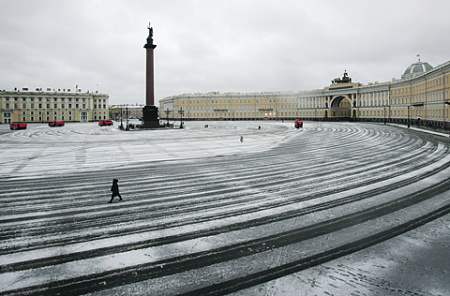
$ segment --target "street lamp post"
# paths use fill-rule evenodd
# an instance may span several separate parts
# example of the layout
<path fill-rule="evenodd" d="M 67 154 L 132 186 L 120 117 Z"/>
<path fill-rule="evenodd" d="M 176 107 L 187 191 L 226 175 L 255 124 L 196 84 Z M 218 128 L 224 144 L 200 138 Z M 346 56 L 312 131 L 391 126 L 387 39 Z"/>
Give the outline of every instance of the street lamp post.
<path fill-rule="evenodd" d="M 183 127 L 183 119 L 184 109 L 183 111 L 182 107 L 180 107 L 179 113 L 181 117 L 180 122 L 180 129 L 184 128 Z"/>
<path fill-rule="evenodd" d="M 444 114 L 443 120 L 443 124 L 444 130 L 447 126 L 447 121 L 449 118 L 449 110 L 445 105 L 450 105 L 450 101 L 446 101 L 448 102 L 445 102 L 443 112 Z"/>
<path fill-rule="evenodd" d="M 129 123 L 128 118 L 129 120 L 128 113 L 129 115 L 128 109 L 128 105 L 126 108 L 126 129 L 128 132 L 129 128 Z"/>
<path fill-rule="evenodd" d="M 169 127 L 169 118 L 170 110 L 167 108 L 165 112 L 166 113 L 167 121 L 167 127 Z"/>
<path fill-rule="evenodd" d="M 407 106 L 408 114 L 408 118 L 407 123 L 409 129 L 410 127 L 410 106 Z"/>
<path fill-rule="evenodd" d="M 121 122 L 120 129 L 122 129 L 122 131 L 124 127 L 123 126 L 123 106 L 120 107 L 121 113 Z"/>

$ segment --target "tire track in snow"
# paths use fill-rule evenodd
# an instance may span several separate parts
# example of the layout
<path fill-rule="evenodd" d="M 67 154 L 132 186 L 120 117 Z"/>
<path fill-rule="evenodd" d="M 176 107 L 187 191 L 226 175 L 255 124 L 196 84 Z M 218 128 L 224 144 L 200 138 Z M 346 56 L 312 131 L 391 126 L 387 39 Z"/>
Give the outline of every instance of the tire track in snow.
<path fill-rule="evenodd" d="M 299 176 L 282 178 L 285 180 L 278 180 L 272 181 L 268 179 L 264 180 L 259 179 L 265 184 L 258 184 L 252 185 L 252 188 L 265 187 L 270 187 L 272 194 L 275 192 L 274 188 L 281 187 L 278 192 L 282 191 L 286 192 L 285 185 L 286 184 L 290 187 L 294 186 L 289 183 L 297 183 L 302 180 L 306 182 L 326 182 L 319 180 L 328 178 L 332 172 L 328 172 L 327 176 L 316 175 L 318 176 Z M 243 200 L 236 200 L 237 197 L 242 194 L 242 191 L 246 189 L 246 185 L 244 184 L 239 185 L 237 181 L 229 178 L 229 182 L 237 183 L 231 188 L 225 188 L 216 192 L 210 191 L 207 192 L 207 196 L 214 194 L 224 194 L 227 192 L 234 195 L 228 198 L 232 200 L 225 203 L 224 204 L 222 196 L 220 204 L 217 203 L 217 197 L 213 196 L 202 200 L 202 205 L 204 206 L 209 203 L 215 203 L 216 207 L 221 206 L 229 206 L 237 203 L 236 208 L 240 205 L 244 206 Z M 45 216 L 37 216 L 33 217 L 28 215 L 22 216 L 20 221 L 18 218 L 9 220 L 13 228 L 21 221 L 25 221 L 31 224 L 27 227 L 28 233 L 32 233 L 35 235 L 48 234 L 52 232 L 52 228 L 50 224 L 46 223 L 45 227 L 39 226 L 34 224 L 39 220 L 51 218 L 55 214 L 49 213 Z M 184 207 L 175 211 L 175 215 L 182 212 L 197 211 L 199 207 L 192 208 L 186 207 L 191 203 L 195 205 L 199 203 L 198 198 L 206 188 L 202 189 L 200 188 L 210 186 L 208 185 L 204 184 L 194 188 L 193 192 L 197 192 L 195 199 L 191 202 L 185 198 L 183 198 Z M 70 212 L 64 214 L 60 213 L 57 219 L 53 219 L 58 234 L 61 230 L 59 223 L 69 223 L 73 216 L 73 215 L 82 214 L 85 210 L 74 211 L 70 206 Z M 421 163 L 418 158 L 423 158 L 423 154 L 418 154 L 416 163 L 414 158 L 410 156 L 404 159 L 394 161 L 403 163 L 412 161 L 415 165 L 414 167 L 399 171 L 395 175 L 405 174 L 412 171 L 416 171 L 428 163 Z M 379 169 L 376 178 L 368 179 L 368 175 L 364 181 L 360 180 L 356 183 L 352 185 L 348 183 L 344 189 L 355 188 L 364 184 L 374 183 L 386 179 L 385 174 L 381 174 Z M 349 176 L 341 176 L 337 175 L 333 178 L 343 180 L 342 182 L 349 182 L 359 173 L 360 174 L 370 167 L 363 168 L 357 167 L 359 168 L 351 170 L 349 167 L 346 171 Z M 134 211 L 135 214 L 140 212 L 144 213 L 148 211 L 149 213 L 147 216 L 140 216 L 139 219 L 148 219 L 155 215 L 155 212 L 149 212 L 152 207 L 142 203 L 138 211 Z M 125 222 L 124 217 L 120 217 L 129 215 L 129 212 L 119 213 L 115 217 L 116 221 L 109 220 L 110 223 L 114 223 L 120 221 Z M 174 212 L 170 210 L 174 203 L 166 205 L 162 204 L 158 207 L 167 214 Z M 392 169 L 386 164 L 382 164 L 377 168 L 390 171 Z M 244 201 L 247 203 L 249 202 L 254 203 L 261 197 L 257 196 Z M 98 212 L 98 215 L 103 215 L 108 216 L 108 213 L 103 213 L 102 209 L 96 211 L 93 207 L 90 212 L 91 215 L 92 211 Z M 6 229 L 9 229 L 5 223 L 2 232 L 3 237 L 7 238 Z M 121 211 L 126 207 L 134 208 L 138 205 L 134 204 L 121 206 Z M 293 199 L 284 202 L 284 204 L 297 202 L 297 199 Z M 96 226 L 91 222 L 86 220 L 86 226 Z M 280 203 L 272 203 L 273 207 L 279 206 Z M 76 221 L 76 226 L 79 227 L 83 225 Z M 446 150 L 442 150 L 443 153 L 437 155 L 444 156 Z M 390 178 L 394 177 L 393 173 L 389 173 Z M 102 225 L 105 221 L 100 221 L 98 225 Z M 0 221 L 7 222 L 8 220 L 0 219 Z M 303 186 L 303 192 L 308 187 Z M 64 216 L 69 216 L 69 219 L 64 219 Z M 164 198 L 164 196 L 160 196 L 156 199 Z M 172 201 L 178 203 L 177 198 Z M 375 170 L 377 166 L 370 168 Z M 136 191 L 134 191 L 132 195 L 136 195 Z M 416 179 L 411 179 L 410 182 L 412 182 Z M 34 226 L 37 229 L 33 231 Z M 100 216 L 96 216 L 97 220 Z M 311 186 L 314 188 L 315 184 Z M 339 171 L 335 171 L 337 174 Z M 349 179 L 348 181 L 344 179 Z"/>
<path fill-rule="evenodd" d="M 307 176 L 303 175 L 297 176 L 294 178 L 290 177 L 282 178 L 283 180 L 277 180 L 273 181 L 267 180 L 261 180 L 261 175 L 258 179 L 265 185 L 256 185 L 252 184 L 252 188 L 263 187 L 268 187 L 275 188 L 285 184 L 293 182 L 293 183 L 298 182 L 303 179 L 304 181 L 308 182 L 308 180 L 320 179 L 325 179 L 330 176 L 332 172 L 330 170 L 325 177 L 321 177 L 320 175 L 314 176 L 314 174 Z M 240 185 L 232 178 L 227 180 L 221 182 L 227 182 L 236 183 L 232 189 L 224 187 L 224 189 L 213 193 L 216 194 L 223 194 L 227 192 L 229 193 L 235 192 L 236 196 L 231 198 L 235 199 L 237 195 L 241 194 L 241 192 L 247 185 Z M 72 216 L 76 214 L 81 214 L 86 210 L 75 211 L 71 208 L 74 206 L 70 203 L 67 209 L 70 209 L 70 212 L 64 214 L 60 212 L 58 214 L 59 219 L 55 221 L 57 228 L 58 233 L 61 230 L 58 224 L 67 222 L 62 219 L 65 216 L 69 216 L 68 221 L 70 222 Z M 419 161 L 415 162 L 413 156 L 409 155 L 403 159 L 396 159 L 393 163 L 401 162 L 405 162 L 405 158 L 408 161 L 412 161 L 415 165 L 414 167 L 410 168 L 406 171 L 401 171 L 396 174 L 406 173 L 410 171 L 416 170 L 425 164 L 423 164 Z M 23 221 L 30 221 L 30 225 L 26 226 L 28 230 L 28 234 L 32 232 L 33 227 L 35 227 L 35 222 L 33 222 L 33 216 L 28 215 L 24 215 L 21 219 Z M 35 221 L 44 219 L 49 218 L 54 215 L 49 211 L 52 210 L 48 205 L 46 209 L 48 213 L 46 216 L 38 215 L 40 216 L 35 216 Z M 206 191 L 202 187 L 207 189 L 209 185 L 204 184 L 200 184 L 199 186 L 194 188 L 191 192 L 201 192 Z M 358 171 L 354 169 L 347 168 L 346 172 L 352 177 L 354 177 Z M 47 222 L 42 233 L 51 233 L 51 226 Z M 142 204 L 138 212 L 143 212 L 148 210 L 146 205 Z M 123 216 L 128 215 L 127 211 L 121 215 L 119 212 L 116 217 L 122 221 L 123 221 L 123 217 L 119 217 L 123 215 Z M 388 164 L 383 164 L 378 166 L 384 170 L 389 169 Z M 14 223 L 14 227 L 20 220 L 17 218 L 15 219 L 11 219 L 10 222 Z M 4 223 L 3 235 L 6 239 L 5 229 L 8 229 Z M 359 172 L 360 171 L 370 168 L 370 166 L 366 164 L 366 168 L 359 168 Z M 361 184 L 369 182 L 367 179 L 366 181 L 362 182 L 361 181 L 355 186 L 361 186 Z M 247 181 L 249 177 L 247 175 L 244 180 L 240 178 L 237 180 L 242 181 Z M 189 211 L 189 208 L 184 207 L 179 211 Z M 214 203 L 217 198 L 215 197 L 208 198 Z M 259 197 L 255 197 L 250 200 L 251 202 L 255 201 Z M 198 203 L 198 196 L 193 202 L 194 204 Z M 381 175 L 379 170 L 377 178 L 384 177 Z M 182 202 L 189 204 L 185 197 Z M 97 211 L 100 216 L 103 210 L 101 209 Z M 34 208 L 38 209 L 40 205 L 33 205 Z M 77 227 L 81 226 L 79 222 L 75 222 Z M 165 211 L 167 207 L 163 205 L 159 207 L 162 207 Z M 214 191 L 208 191 L 208 195 L 212 194 Z M 165 196 L 158 196 L 157 200 L 162 198 Z M 343 178 L 342 176 L 338 179 L 345 179 L 345 174 Z M 133 191 L 133 195 L 136 195 L 137 191 Z M 24 211 L 31 211 L 27 207 Z M 41 227 L 38 222 L 36 228 Z M 134 208 L 136 204 L 129 205 Z M 179 191 L 179 186 L 174 189 Z M 421 153 L 418 157 L 424 157 Z M 203 204 L 208 200 L 203 200 Z M 268 173 L 266 174 L 269 176 L 272 174 Z M 0 221 L 7 222 L 4 219 Z M 109 222 L 113 223 L 115 222 L 110 220 Z M 289 201 L 292 203 L 297 201 L 293 201 Z M 54 210 L 62 210 L 60 208 Z M 90 209 L 90 214 L 93 209 Z M 103 224 L 103 221 L 98 222 Z M 378 182 L 372 180 L 371 182 Z M 69 189 L 64 189 L 70 191 L 70 187 Z M 232 204 L 231 202 L 226 205 Z M 339 173 L 339 170 L 335 171 Z M 274 191 L 272 188 L 272 194 Z M 124 206 L 128 208 L 128 205 Z M 191 209 L 194 211 L 197 209 Z M 105 215 L 109 215 L 106 212 Z M 144 219 L 141 216 L 140 219 Z M 323 181 L 317 181 L 320 182 L 325 182 Z M 38 232 L 34 235 L 39 234 Z M 337 178 L 336 176 L 332 178 Z M 185 190 L 185 194 L 187 193 Z M 188 185 L 191 186 L 192 184 Z"/>
<path fill-rule="evenodd" d="M 127 267 L 112 267 L 80 277 L 73 273 L 49 276 L 43 275 L 39 284 L 27 283 L 29 276 L 0 290 L 2 294 L 45 293 L 51 294 L 60 292 L 71 295 L 96 291 L 108 293 L 142 284 L 147 287 L 148 281 L 181 277 L 186 273 L 192 280 L 205 269 L 215 272 L 226 267 L 228 261 L 254 259 L 255 269 L 245 274 L 227 274 L 214 285 L 191 282 L 177 288 L 176 293 L 217 294 L 228 293 L 284 275 L 346 253 L 374 242 L 388 238 L 385 233 L 406 230 L 410 221 L 414 226 L 423 222 L 428 213 L 435 218 L 448 209 L 439 197 L 448 192 L 448 183 L 442 175 L 448 174 L 448 145 L 418 136 L 403 134 L 392 128 L 382 132 L 370 124 L 360 128 L 350 125 L 328 127 L 324 124 L 310 133 L 300 133 L 295 137 L 266 152 L 200 160 L 169 165 L 165 162 L 145 166 L 131 167 L 120 171 L 130 178 L 158 170 L 158 176 L 139 177 L 121 184 L 130 186 L 129 196 L 137 196 L 132 200 L 110 206 L 101 204 L 101 209 L 94 210 L 103 183 L 92 178 L 109 179 L 99 173 L 71 174 L 49 185 L 45 178 L 22 180 L 18 191 L 15 182 L 0 180 L 0 185 L 13 195 L 9 200 L 16 200 L 0 217 L 0 224 L 22 223 L 15 239 L 1 246 L 7 248 L 22 240 L 25 244 L 14 253 L 0 255 L 2 266 L 0 278 L 9 279 L 25 272 L 30 275 L 39 273 L 42 268 L 48 272 L 76 265 L 80 260 L 88 264 L 109 256 L 121 258 L 131 251 L 137 253 L 179 246 L 193 246 L 161 260 L 151 258 L 141 265 L 139 260 L 127 261 Z M 330 236 L 346 229 L 360 229 L 367 219 L 388 219 L 392 213 L 410 207 L 415 208 L 427 199 L 437 200 L 436 208 L 420 213 L 403 214 L 401 223 L 373 223 L 375 240 L 360 235 L 343 248 L 342 240 L 318 249 L 318 253 L 300 259 L 292 257 L 272 268 L 265 265 L 266 254 L 291 249 L 305 240 L 322 241 L 319 237 L 309 236 L 301 232 L 310 227 L 324 225 L 323 236 Z M 65 190 L 58 190 L 58 186 L 69 186 L 74 182 L 85 188 L 74 194 L 90 190 L 94 196 L 84 193 L 85 202 L 70 204 L 74 197 Z M 233 234 L 246 242 L 237 244 L 218 239 Z M 28 194 L 41 190 L 31 206 L 27 205 Z M 78 226 L 80 230 L 79 235 L 64 241 L 65 234 L 73 232 Z M 41 259 L 23 257 L 17 261 L 18 256 L 40 252 Z M 67 246 L 52 243 L 52 231 L 57 241 L 58 229 L 60 238 Z M 28 231 L 25 217 L 27 213 L 35 229 Z M 283 231 L 283 221 L 289 221 L 293 230 Z M 25 245 L 35 240 L 43 242 L 30 249 Z M 174 178 L 166 184 L 159 184 L 167 175 Z M 390 192 L 403 192 L 404 197 L 390 196 Z M 302 226 L 304 217 L 309 217 L 310 226 Z M 257 229 L 272 229 L 273 233 L 261 231 L 253 233 Z M 124 239 L 130 239 L 135 235 L 134 241 L 117 243 Z M 207 283 L 217 282 L 217 278 L 208 278 Z M 111 239 L 111 247 L 101 245 Z M 210 248 L 203 243 L 207 240 L 212 242 Z M 346 216 L 338 213 L 345 208 Z M 385 202 L 375 205 L 382 197 Z M 46 192 L 46 186 L 55 188 Z M 153 197 L 152 190 L 160 192 Z M 328 158 L 322 163 L 319 158 Z"/>

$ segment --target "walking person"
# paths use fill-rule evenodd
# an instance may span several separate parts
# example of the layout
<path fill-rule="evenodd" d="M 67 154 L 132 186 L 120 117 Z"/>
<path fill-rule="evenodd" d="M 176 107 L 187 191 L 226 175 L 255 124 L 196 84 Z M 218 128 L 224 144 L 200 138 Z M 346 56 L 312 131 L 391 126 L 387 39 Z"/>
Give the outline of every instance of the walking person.
<path fill-rule="evenodd" d="M 113 183 L 111 189 L 112 193 L 111 200 L 110 199 L 109 203 L 113 203 L 112 202 L 115 196 L 118 196 L 122 201 L 122 198 L 119 192 L 118 179 L 113 179 Z"/>

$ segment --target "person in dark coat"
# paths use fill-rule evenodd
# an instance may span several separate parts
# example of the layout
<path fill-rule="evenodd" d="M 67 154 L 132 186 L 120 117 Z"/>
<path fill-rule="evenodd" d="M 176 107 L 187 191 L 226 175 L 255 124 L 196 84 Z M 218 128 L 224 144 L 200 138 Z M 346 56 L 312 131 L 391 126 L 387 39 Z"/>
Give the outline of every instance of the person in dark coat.
<path fill-rule="evenodd" d="M 118 179 L 113 179 L 113 183 L 111 188 L 112 194 L 111 201 L 110 199 L 109 203 L 113 203 L 112 202 L 115 196 L 118 196 L 122 201 L 122 198 L 119 192 L 118 181 Z"/>

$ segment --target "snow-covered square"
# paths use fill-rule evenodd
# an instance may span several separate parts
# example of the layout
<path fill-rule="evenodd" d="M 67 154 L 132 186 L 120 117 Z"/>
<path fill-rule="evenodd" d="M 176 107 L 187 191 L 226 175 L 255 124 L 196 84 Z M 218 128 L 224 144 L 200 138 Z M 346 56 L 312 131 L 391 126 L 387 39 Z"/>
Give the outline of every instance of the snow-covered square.
<path fill-rule="evenodd" d="M 54 128 L 39 124 L 30 124 L 26 130 L 9 131 L 7 125 L 0 125 L 0 223 L 1 227 L 0 256 L 0 295 L 285 295 L 403 295 L 407 294 L 446 295 L 450 290 L 450 274 L 446 263 L 450 241 L 450 166 L 449 139 L 443 135 L 376 123 L 306 122 L 303 129 L 296 129 L 292 122 L 263 121 L 186 122 L 186 129 L 122 131 L 115 126 L 101 127 L 96 123 L 67 123 L 64 127 Z M 116 198 L 110 205 L 112 179 L 117 179 L 123 202 Z"/>

